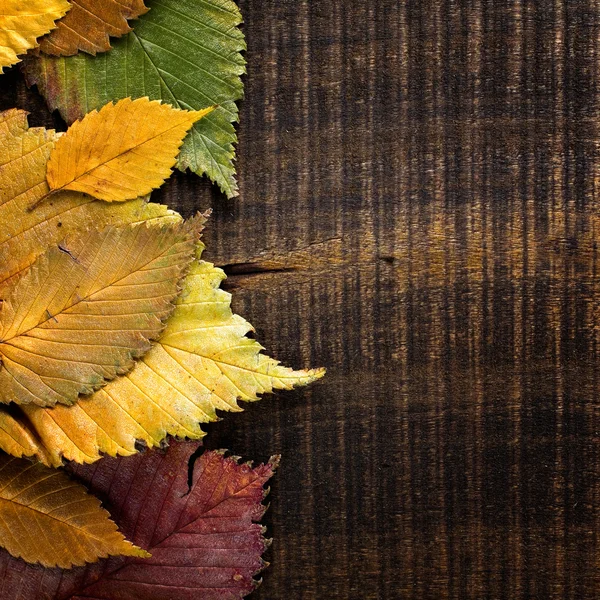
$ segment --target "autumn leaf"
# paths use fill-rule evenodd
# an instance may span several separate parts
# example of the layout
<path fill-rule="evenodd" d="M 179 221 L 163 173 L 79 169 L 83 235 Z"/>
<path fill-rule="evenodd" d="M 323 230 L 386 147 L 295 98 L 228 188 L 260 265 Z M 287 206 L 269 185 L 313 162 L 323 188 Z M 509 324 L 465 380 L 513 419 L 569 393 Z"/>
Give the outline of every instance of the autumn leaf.
<path fill-rule="evenodd" d="M 205 436 L 199 424 L 216 420 L 216 410 L 240 411 L 237 400 L 256 401 L 259 394 L 308 384 L 323 376 L 324 370 L 293 371 L 261 353 L 261 344 L 245 336 L 252 328 L 244 319 L 232 313 L 230 306 L 231 295 L 218 288 L 225 274 L 208 262 L 198 261 L 191 268 L 184 282 L 183 291 L 160 339 L 128 375 L 111 382 L 88 399 L 81 399 L 74 407 L 56 406 L 53 410 L 26 405 L 10 411 L 0 410 L 0 448 L 17 456 L 36 456 L 46 464 L 59 465 L 63 458 L 80 462 L 92 462 L 99 459 L 102 452 L 111 455 L 129 455 L 136 452 L 136 441 L 140 440 L 151 446 L 158 446 L 167 435 L 197 439 Z"/>
<path fill-rule="evenodd" d="M 124 533 L 136 544 L 150 550 L 152 557 L 144 560 L 133 558 L 110 558 L 97 564 L 65 571 L 44 569 L 34 565 L 28 565 L 0 550 L 0 568 L 5 575 L 2 600 L 80 600 L 87 597 L 102 600 L 231 600 L 243 598 L 257 586 L 252 578 L 266 566 L 261 557 L 267 546 L 259 521 L 265 510 L 262 501 L 265 495 L 264 486 L 273 474 L 277 461 L 253 468 L 232 458 L 225 458 L 221 452 L 206 452 L 196 460 L 191 490 L 188 494 L 188 462 L 198 444 L 176 442 L 165 453 L 154 451 L 128 458 L 103 460 L 92 467 L 79 467 L 73 471 L 96 494 L 102 498 Z"/>
<path fill-rule="evenodd" d="M 60 464 L 62 457 L 87 462 L 97 460 L 103 452 L 113 455 L 134 453 L 136 440 L 143 440 L 150 445 L 158 445 L 168 434 L 184 437 L 198 438 L 205 435 L 198 424 L 216 419 L 216 410 L 239 410 L 236 398 L 254 399 L 261 393 L 308 383 L 321 375 L 321 371 L 291 371 L 262 355 L 258 343 L 244 337 L 251 326 L 230 312 L 230 295 L 218 289 L 224 274 L 208 263 L 200 262 L 194 268 L 198 273 L 185 281 L 203 299 L 197 302 L 195 316 L 201 321 L 190 328 L 189 344 L 195 337 L 199 344 L 214 331 L 227 333 L 217 338 L 227 342 L 223 352 L 233 352 L 231 367 L 199 352 L 180 352 L 180 356 L 190 356 L 198 378 L 194 379 L 180 366 L 175 371 L 193 384 L 182 389 L 191 394 L 189 398 L 160 378 L 170 379 L 173 362 L 164 352 L 158 362 L 159 372 L 154 374 L 155 363 L 136 367 L 135 371 L 144 372 L 144 380 L 159 382 L 158 391 L 146 394 L 137 372 L 134 379 L 124 378 L 109 385 L 106 393 L 81 401 L 74 408 L 57 407 L 51 412 L 31 406 L 13 407 L 9 410 L 0 410 L 0 447 L 17 456 L 37 455 L 47 464 Z M 117 204 L 90 201 L 89 196 L 74 192 L 65 192 L 40 204 L 34 211 L 25 209 L 48 191 L 45 179 L 46 163 L 56 135 L 43 129 L 28 129 L 25 112 L 15 110 L 0 114 L 0 216 L 4 225 L 0 230 L 0 262 L 7 270 L 0 273 L 0 292 L 38 256 L 46 246 L 58 244 L 67 233 L 77 231 L 79 225 L 85 229 L 95 222 L 102 226 L 110 222 L 147 221 L 155 225 L 180 222 L 180 217 L 160 206 L 136 201 Z M 175 312 L 183 317 L 187 302 Z M 221 368 L 234 379 L 228 380 Z M 158 361 L 160 349 L 154 349 Z M 234 352 L 240 341 L 244 345 Z M 139 390 L 131 396 L 131 388 Z"/>
<path fill-rule="evenodd" d="M 73 481 L 61 470 L 54 470 L 26 460 L 0 455 L 0 545 L 13 555 L 29 562 L 37 562 L 47 567 L 69 568 L 75 565 L 83 565 L 111 555 L 146 557 L 148 553 L 128 542 L 109 518 L 108 513 L 100 507 L 100 501 L 88 494 L 82 485 Z M 12 561 L 4 554 L 4 560 Z M 6 589 L 1 597 L 6 598 Z"/>
<path fill-rule="evenodd" d="M 38 38 L 51 31 L 55 26 L 55 21 L 64 16 L 70 8 L 70 4 L 65 0 L 8 0 L 2 0 L 0 11 L 0 74 L 4 67 L 13 65 L 21 60 L 17 57 L 30 49 L 36 47 Z"/>
<path fill-rule="evenodd" d="M 71 0 L 72 7 L 69 13 L 57 23 L 57 28 L 40 41 L 40 50 L 48 54 L 59 56 L 69 56 L 81 51 L 94 55 L 98 52 L 104 52 L 110 49 L 110 43 L 109 36 L 119 37 L 131 31 L 127 20 L 136 18 L 148 11 L 142 0 Z"/>
<path fill-rule="evenodd" d="M 218 109 L 195 124 L 185 141 L 178 159 L 178 167 L 184 171 L 188 168 L 200 175 L 206 173 L 230 197 L 238 195 L 233 163 L 236 138 L 234 124 L 238 119 L 238 110 L 235 101 L 242 97 L 243 87 L 240 76 L 245 72 L 245 62 L 241 54 L 245 47 L 244 36 L 238 27 L 242 19 L 236 4 L 230 0 L 147 0 L 149 11 L 134 23 L 133 31 L 123 38 L 114 41 L 112 50 L 96 57 L 83 54 L 65 58 L 42 56 L 29 58 L 24 64 L 29 85 L 37 84 L 52 110 L 58 108 L 67 122 L 71 123 L 94 109 L 98 109 L 110 101 L 128 97 L 161 100 L 181 109 L 197 110 L 216 105 Z"/>
<path fill-rule="evenodd" d="M 145 224 L 123 228 L 111 227 L 99 232 L 93 230 L 66 240 L 43 255 L 7 289 L 0 311 L 0 402 L 51 406 L 57 403 L 70 404 L 81 394 L 89 394 L 109 380 L 132 369 L 135 359 L 143 355 L 162 331 L 164 322 L 171 313 L 181 278 L 193 257 L 202 217 L 181 225 L 152 226 Z"/>
<path fill-rule="evenodd" d="M 143 98 L 133 101 L 129 97 L 116 103 L 108 103 L 99 112 L 93 111 L 75 123 L 56 142 L 48 163 L 47 178 L 51 194 L 65 190 L 78 191 L 106 201 L 122 201 L 142 196 L 161 186 L 165 179 L 169 177 L 185 135 L 193 124 L 214 109 L 210 108 L 199 111 L 182 111 L 161 103 Z"/>
<path fill-rule="evenodd" d="M 158 225 L 176 224 L 181 222 L 181 217 L 163 206 L 140 199 L 124 203 L 109 203 L 93 201 L 90 196 L 77 192 L 64 192 L 43 202 L 34 211 L 27 208 L 38 203 L 49 191 L 46 176 L 48 158 L 58 136 L 53 130 L 27 127 L 27 113 L 14 109 L 0 113 L 0 228 L 0 296 L 11 279 L 29 267 L 37 257 L 75 231 L 85 231 L 92 227 L 99 229 L 112 225 L 116 226 L 146 222 Z"/>

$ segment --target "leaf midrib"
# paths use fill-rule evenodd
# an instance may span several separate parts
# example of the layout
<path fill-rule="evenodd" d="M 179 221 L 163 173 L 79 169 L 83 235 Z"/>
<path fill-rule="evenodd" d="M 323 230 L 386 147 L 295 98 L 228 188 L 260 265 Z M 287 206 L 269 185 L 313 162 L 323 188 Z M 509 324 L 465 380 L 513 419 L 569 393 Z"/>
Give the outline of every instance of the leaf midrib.
<path fill-rule="evenodd" d="M 156 139 L 183 125 L 183 123 L 179 123 L 148 138 L 137 144 L 126 149 L 126 150 L 115 155 L 108 160 L 97 164 L 91 167 L 87 170 L 78 174 L 72 179 L 58 188 L 51 188 L 51 192 L 57 192 L 62 190 L 72 183 L 85 176 L 91 173 L 95 170 L 116 160 L 151 141 Z M 60 140 L 64 140 L 69 139 L 65 136 L 59 140 L 55 146 L 53 153 L 59 148 Z M 117 172 L 122 173 L 122 170 Z M 181 142 L 183 143 L 183 138 Z"/>
<path fill-rule="evenodd" d="M 172 532 L 169 533 L 146 550 L 151 553 L 153 549 L 161 546 L 166 540 L 175 535 L 179 534 L 186 528 L 198 520 L 206 517 L 207 514 L 224 502 L 230 500 L 255 483 L 256 481 L 261 479 L 261 476 L 257 475 L 254 479 L 223 500 L 212 506 L 207 510 L 196 518 L 182 525 L 177 524 Z M 95 585 L 100 581 L 120 571 L 130 565 L 134 558 L 125 558 L 124 563 L 114 568 L 104 571 L 97 579 L 80 590 L 76 590 L 69 598 L 77 597 L 84 591 Z M 139 521 L 139 513 L 138 518 Z"/>
<path fill-rule="evenodd" d="M 87 537 L 89 537 L 104 543 L 107 541 L 83 528 L 68 523 L 53 516 L 48 513 L 45 513 L 32 507 L 0 496 L 0 501 L 16 508 L 20 508 L 28 510 L 37 515 L 51 519 L 67 527 L 70 527 L 78 531 L 85 533 Z M 87 498 L 82 498 L 81 502 L 88 500 Z M 64 490 L 56 490 L 57 493 Z M 77 487 L 76 485 L 70 487 Z M 100 510 L 103 510 L 99 507 Z"/>

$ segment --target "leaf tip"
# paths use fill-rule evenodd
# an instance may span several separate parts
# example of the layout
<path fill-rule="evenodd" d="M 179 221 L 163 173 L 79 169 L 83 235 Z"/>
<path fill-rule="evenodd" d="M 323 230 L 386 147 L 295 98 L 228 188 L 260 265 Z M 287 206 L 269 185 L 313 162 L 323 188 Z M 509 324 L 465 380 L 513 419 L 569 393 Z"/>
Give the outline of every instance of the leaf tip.
<path fill-rule="evenodd" d="M 267 464 L 270 468 L 270 469 L 273 473 L 279 468 L 281 461 L 281 455 L 277 454 L 279 455 L 273 455 L 269 460 Z"/>
<path fill-rule="evenodd" d="M 122 554 L 125 556 L 129 556 L 146 559 L 151 558 L 152 554 L 146 550 L 135 545 L 131 544 L 129 549 Z"/>
<path fill-rule="evenodd" d="M 323 367 L 319 367 L 321 368 L 312 369 L 312 370 L 308 372 L 311 373 L 313 378 L 314 379 L 311 380 L 316 381 L 323 378 L 326 375 L 327 369 Z"/>
<path fill-rule="evenodd" d="M 200 110 L 192 111 L 188 111 L 192 120 L 192 124 L 198 121 L 211 113 L 219 107 L 218 105 L 214 105 Z"/>
<path fill-rule="evenodd" d="M 325 376 L 326 372 L 326 368 L 321 367 L 319 368 L 302 370 L 294 373 L 297 377 L 297 381 L 293 383 L 294 387 L 307 385 L 315 382 L 321 379 Z"/>

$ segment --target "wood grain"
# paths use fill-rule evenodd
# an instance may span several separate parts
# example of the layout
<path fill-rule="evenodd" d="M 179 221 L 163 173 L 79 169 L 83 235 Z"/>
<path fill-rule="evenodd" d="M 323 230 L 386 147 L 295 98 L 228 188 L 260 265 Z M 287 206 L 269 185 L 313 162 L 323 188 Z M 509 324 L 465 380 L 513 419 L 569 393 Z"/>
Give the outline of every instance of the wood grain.
<path fill-rule="evenodd" d="M 273 487 L 267 522 L 274 540 L 264 584 L 253 596 L 258 600 L 580 599 L 600 597 L 600 267 L 599 140 L 600 0 L 377 0 L 242 0 L 249 62 L 246 99 L 242 104 L 239 155 L 241 197 L 229 202 L 192 175 L 177 175 L 156 197 L 187 213 L 210 206 L 215 210 L 206 235 L 209 259 L 227 268 L 235 309 L 256 325 L 258 338 L 277 357 L 294 366 L 327 366 L 329 377 L 311 389 L 271 397 L 210 428 L 208 447 L 227 447 L 249 459 L 283 453 L 283 463 Z M 29 108 L 34 124 L 54 122 L 15 70 L 1 78 L 0 106 Z"/>

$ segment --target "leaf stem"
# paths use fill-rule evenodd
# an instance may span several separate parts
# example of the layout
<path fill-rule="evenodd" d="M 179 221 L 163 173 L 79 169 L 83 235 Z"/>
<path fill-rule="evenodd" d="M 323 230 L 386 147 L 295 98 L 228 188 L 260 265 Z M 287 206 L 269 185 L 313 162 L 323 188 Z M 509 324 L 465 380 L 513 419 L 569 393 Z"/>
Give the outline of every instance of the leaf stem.
<path fill-rule="evenodd" d="M 63 188 L 57 188 L 59 189 L 50 190 L 44 195 L 32 204 L 26 208 L 27 212 L 31 212 L 32 211 L 40 205 L 43 201 L 61 191 L 62 191 Z"/>

